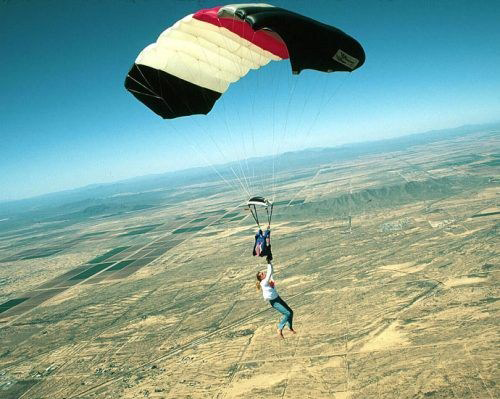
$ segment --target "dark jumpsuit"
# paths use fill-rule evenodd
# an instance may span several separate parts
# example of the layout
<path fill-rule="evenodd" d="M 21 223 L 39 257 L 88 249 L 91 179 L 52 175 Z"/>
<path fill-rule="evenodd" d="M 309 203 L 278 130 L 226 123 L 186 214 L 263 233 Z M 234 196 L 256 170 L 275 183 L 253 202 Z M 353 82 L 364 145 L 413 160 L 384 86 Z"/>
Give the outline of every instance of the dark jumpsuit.
<path fill-rule="evenodd" d="M 253 249 L 253 255 L 262 257 L 266 256 L 267 262 L 270 262 L 273 258 L 271 250 L 270 235 L 270 230 L 268 229 L 263 233 L 261 229 L 259 229 L 255 236 L 255 241 Z"/>

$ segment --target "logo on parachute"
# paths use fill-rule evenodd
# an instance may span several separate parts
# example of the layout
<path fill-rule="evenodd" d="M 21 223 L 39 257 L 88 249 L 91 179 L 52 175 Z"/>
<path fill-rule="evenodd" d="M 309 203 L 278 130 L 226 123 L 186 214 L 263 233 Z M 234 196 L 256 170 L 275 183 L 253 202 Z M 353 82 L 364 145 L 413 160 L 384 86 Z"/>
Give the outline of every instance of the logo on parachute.
<path fill-rule="evenodd" d="M 336 52 L 336 53 L 332 58 L 336 61 L 347 67 L 351 69 L 353 69 L 358 65 L 359 61 L 357 58 L 351 56 L 340 49 Z"/>

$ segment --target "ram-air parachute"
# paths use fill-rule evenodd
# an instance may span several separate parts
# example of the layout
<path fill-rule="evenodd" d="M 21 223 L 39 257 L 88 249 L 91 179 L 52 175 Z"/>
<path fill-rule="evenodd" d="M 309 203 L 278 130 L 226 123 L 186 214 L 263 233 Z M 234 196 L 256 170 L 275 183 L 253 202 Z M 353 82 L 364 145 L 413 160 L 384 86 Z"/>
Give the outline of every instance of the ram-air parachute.
<path fill-rule="evenodd" d="M 338 29 L 293 12 L 266 4 L 236 4 L 200 10 L 183 18 L 160 34 L 156 42 L 151 44 L 141 51 L 125 79 L 125 86 L 134 96 L 162 118 L 169 119 L 185 116 L 209 113 L 218 99 L 225 93 L 229 86 L 245 76 L 252 69 L 258 69 L 271 61 L 290 60 L 292 72 L 298 74 L 305 69 L 327 72 L 344 71 L 350 72 L 362 66 L 365 60 L 364 50 L 355 39 Z M 260 196 L 263 208 L 272 212 L 272 203 L 262 197 L 263 193 L 245 189 L 248 198 Z M 256 212 L 256 201 L 247 203 Z"/>
<path fill-rule="evenodd" d="M 155 42 L 144 49 L 138 56 L 125 81 L 125 86 L 133 95 L 161 117 L 168 119 L 195 114 L 208 114 L 214 104 L 230 85 L 246 75 L 250 69 L 258 69 L 273 60 L 278 61 L 289 58 L 293 73 L 297 74 L 305 68 L 325 72 L 352 71 L 363 65 L 365 58 L 363 48 L 355 39 L 338 29 L 293 12 L 266 4 L 242 4 L 204 9 L 185 17 L 163 32 Z"/>

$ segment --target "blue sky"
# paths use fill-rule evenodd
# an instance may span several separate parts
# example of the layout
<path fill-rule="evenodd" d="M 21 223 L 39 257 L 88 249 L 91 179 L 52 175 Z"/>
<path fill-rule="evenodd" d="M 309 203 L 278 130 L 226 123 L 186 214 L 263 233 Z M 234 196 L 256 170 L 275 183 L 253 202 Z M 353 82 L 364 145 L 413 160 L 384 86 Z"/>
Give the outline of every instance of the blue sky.
<path fill-rule="evenodd" d="M 500 1 L 333 1 L 278 1 L 270 2 L 340 28 L 360 41 L 367 55 L 366 64 L 351 74 L 342 73 L 326 74 L 306 70 L 297 77 L 291 75 L 288 61 L 271 64 L 233 84 L 209 115 L 166 121 L 158 117 L 131 96 L 123 87 L 124 78 L 139 52 L 175 21 L 198 9 L 223 4 L 217 1 L 148 0 L 122 1 L 9 0 L 0 2 L 0 83 L 0 200 L 17 199 L 65 189 L 189 167 L 313 146 L 332 146 L 466 124 L 498 121 L 500 106 L 500 30 L 498 26 Z"/>

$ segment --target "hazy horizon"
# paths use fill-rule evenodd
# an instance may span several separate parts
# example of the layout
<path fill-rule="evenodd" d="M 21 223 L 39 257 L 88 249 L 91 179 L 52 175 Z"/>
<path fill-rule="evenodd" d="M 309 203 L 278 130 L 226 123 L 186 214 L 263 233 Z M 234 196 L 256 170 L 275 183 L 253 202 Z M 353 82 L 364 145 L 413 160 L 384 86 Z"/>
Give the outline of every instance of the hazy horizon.
<path fill-rule="evenodd" d="M 211 171 L 215 174 L 214 169 L 218 172 L 229 164 L 238 161 L 233 160 L 226 163 L 222 163 L 214 165 L 206 165 L 192 166 L 173 170 L 169 170 L 146 174 L 126 177 L 122 179 L 89 183 L 90 184 L 64 188 L 60 190 L 50 191 L 27 197 L 11 199 L 0 199 L 0 204 L 13 203 L 19 201 L 34 199 L 48 195 L 70 192 L 74 190 L 82 190 L 87 188 L 91 188 L 95 186 L 104 186 L 122 183 L 137 179 L 146 179 L 150 177 L 160 176 L 168 174 L 175 174 L 197 169 Z M 431 130 L 423 132 L 413 133 L 387 138 L 381 138 L 373 140 L 366 140 L 341 144 L 334 146 L 312 147 L 296 150 L 285 151 L 278 154 L 274 154 L 264 155 L 263 158 L 278 157 L 290 152 L 295 153 L 319 150 L 331 150 L 360 145 L 360 146 L 372 143 L 380 143 L 385 141 L 389 142 L 393 140 L 403 139 L 408 137 L 423 136 L 427 134 L 438 134 L 444 131 L 459 131 L 472 126 L 487 127 L 494 125 L 500 125 L 500 121 L 477 125 L 469 124 L 445 129 Z M 246 160 L 257 159 L 261 157 L 251 157 Z"/>

